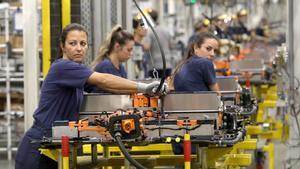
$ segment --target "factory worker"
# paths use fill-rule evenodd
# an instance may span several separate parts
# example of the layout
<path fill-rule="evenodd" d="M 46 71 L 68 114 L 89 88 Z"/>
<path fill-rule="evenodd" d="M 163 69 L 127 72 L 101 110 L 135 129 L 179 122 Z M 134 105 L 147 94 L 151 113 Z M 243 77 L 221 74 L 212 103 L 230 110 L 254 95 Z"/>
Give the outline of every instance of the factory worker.
<path fill-rule="evenodd" d="M 192 41 L 188 48 L 188 52 L 186 57 L 178 64 L 171 78 L 171 84 L 173 81 L 173 86 L 176 91 L 219 91 L 218 85 L 216 81 L 216 74 L 212 60 L 215 54 L 218 49 L 219 45 L 218 39 L 212 34 L 207 32 L 203 32 L 198 34 L 194 37 L 194 41 Z M 183 154 L 183 148 L 182 144 L 178 143 L 173 143 L 172 146 L 174 154 Z M 192 144 L 192 153 L 195 154 L 196 152 L 196 146 Z"/>
<path fill-rule="evenodd" d="M 174 86 L 175 91 L 218 91 L 219 89 L 218 85 L 216 81 L 216 74 L 214 66 L 212 60 L 217 51 L 219 47 L 219 43 L 217 37 L 207 32 L 203 32 L 198 34 L 194 41 L 189 45 L 187 55 L 177 66 L 171 78 Z"/>
<path fill-rule="evenodd" d="M 105 41 L 101 47 L 100 48 L 97 55 L 92 63 L 92 68 L 95 72 L 112 74 L 120 77 L 127 78 L 127 73 L 122 63 L 126 62 L 132 55 L 133 51 L 134 42 L 134 38 L 132 34 L 122 29 L 121 25 L 116 25 L 108 35 Z M 105 93 L 105 89 L 97 87 L 93 87 L 92 91 L 90 92 L 97 93 Z"/>
<path fill-rule="evenodd" d="M 115 93 L 131 93 L 140 92 L 152 95 L 157 89 L 159 82 L 155 82 L 148 84 L 142 83 L 138 83 L 116 76 L 110 74 L 94 72 L 81 63 L 84 59 L 88 48 L 88 33 L 82 25 L 76 24 L 69 24 L 63 30 L 60 39 L 60 58 L 53 62 L 46 78 L 45 79 L 41 88 L 40 99 L 38 107 L 34 113 L 34 124 L 25 134 L 19 145 L 15 163 L 15 169 L 34 169 L 57 168 L 57 163 L 49 158 L 41 154 L 39 150 L 41 144 L 32 141 L 40 140 L 44 137 L 51 137 L 51 127 L 54 121 L 59 120 L 65 120 L 74 121 L 78 120 L 80 108 L 83 100 L 83 88 L 86 83 L 94 85 Z M 168 86 L 164 85 L 159 92 L 160 94 L 166 91 L 167 87 Z"/>

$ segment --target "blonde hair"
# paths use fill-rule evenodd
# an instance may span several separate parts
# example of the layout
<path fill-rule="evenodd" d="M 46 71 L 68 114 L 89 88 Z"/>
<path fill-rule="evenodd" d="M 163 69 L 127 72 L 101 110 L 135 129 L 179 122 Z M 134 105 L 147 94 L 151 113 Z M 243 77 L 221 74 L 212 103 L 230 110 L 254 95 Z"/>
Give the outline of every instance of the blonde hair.
<path fill-rule="evenodd" d="M 107 59 L 110 53 L 111 53 L 113 49 L 115 44 L 117 43 L 121 46 L 125 45 L 128 40 L 134 40 L 134 38 L 132 34 L 124 30 L 121 25 L 117 25 L 115 26 L 114 26 L 111 32 L 107 35 L 106 39 L 100 47 L 97 54 L 95 58 L 91 64 L 92 69 L 94 69 L 95 68 L 97 64 L 101 63 L 106 57 Z"/>

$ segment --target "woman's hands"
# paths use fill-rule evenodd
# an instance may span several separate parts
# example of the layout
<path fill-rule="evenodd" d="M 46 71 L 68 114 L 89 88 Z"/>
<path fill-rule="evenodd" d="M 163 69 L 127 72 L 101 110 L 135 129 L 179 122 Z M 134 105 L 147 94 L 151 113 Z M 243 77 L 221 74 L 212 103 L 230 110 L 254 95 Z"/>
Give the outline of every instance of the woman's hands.
<path fill-rule="evenodd" d="M 138 82 L 137 87 L 138 92 L 144 93 L 152 96 L 157 95 L 166 95 L 169 91 L 168 85 L 165 82 L 162 86 L 161 89 L 157 92 L 158 87 L 160 83 L 159 81 L 154 81 L 152 82 L 147 84 L 145 83 Z"/>

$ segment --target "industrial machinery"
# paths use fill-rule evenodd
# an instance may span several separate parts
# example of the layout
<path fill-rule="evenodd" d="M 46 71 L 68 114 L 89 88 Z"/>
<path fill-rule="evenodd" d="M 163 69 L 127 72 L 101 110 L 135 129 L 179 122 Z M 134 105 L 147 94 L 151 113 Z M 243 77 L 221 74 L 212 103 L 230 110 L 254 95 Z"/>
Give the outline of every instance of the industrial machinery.
<path fill-rule="evenodd" d="M 231 73 L 239 76 L 239 83 L 245 85 L 251 92 L 253 96 L 257 99 L 258 105 L 258 110 L 256 115 L 252 117 L 253 123 L 246 126 L 247 134 L 250 137 L 258 138 L 258 140 L 262 146 L 257 148 L 257 152 L 264 154 L 264 152 L 268 153 L 268 162 L 269 169 L 274 169 L 274 145 L 271 140 L 286 141 L 289 135 L 288 118 L 289 120 L 288 99 L 287 97 L 289 90 L 287 86 L 289 86 L 287 78 L 289 76 L 286 70 L 286 65 L 287 55 L 285 47 L 278 47 L 276 54 L 274 58 L 268 58 L 268 60 L 258 59 L 248 59 L 230 62 L 230 67 Z M 262 161 L 265 155 L 258 155 L 256 161 Z M 264 165 L 262 163 L 256 165 Z"/>
<path fill-rule="evenodd" d="M 64 155 L 68 154 L 63 146 L 66 140 L 73 145 L 92 144 L 93 150 L 96 144 L 100 144 L 105 147 L 117 144 L 121 151 L 128 161 L 137 168 L 146 168 L 132 157 L 127 148 L 134 146 L 163 143 L 183 143 L 185 169 L 191 168 L 191 144 L 208 147 L 231 147 L 235 144 L 243 140 L 246 134 L 245 127 L 249 122 L 250 116 L 256 113 L 257 107 L 255 100 L 252 99 L 248 90 L 238 88 L 236 77 L 229 77 L 227 78 L 219 78 L 219 84 L 222 88 L 221 82 L 234 83 L 233 90 L 224 89 L 223 93 L 209 92 L 194 92 L 188 93 L 182 92 L 178 93 L 172 92 L 164 96 L 148 96 L 140 94 L 128 95 L 101 95 L 97 94 L 85 96 L 79 120 L 78 122 L 58 121 L 53 124 L 52 131 L 52 138 L 43 138 L 42 143 L 44 148 L 61 146 Z M 152 30 L 156 38 L 158 38 L 153 28 L 135 1 L 133 1 L 141 13 Z M 165 70 L 165 62 L 164 53 L 158 41 L 158 45 L 162 54 L 163 66 Z M 164 82 L 165 74 L 163 74 L 159 89 Z M 91 158 L 93 162 L 97 161 L 97 154 Z M 197 160 L 200 161 L 199 153 L 197 153 Z M 96 153 L 92 152 L 93 156 Z M 64 143 L 61 143 L 63 139 Z"/>
<path fill-rule="evenodd" d="M 82 145 L 83 144 L 100 144 L 104 146 L 109 146 L 118 145 L 123 154 L 132 164 L 138 168 L 144 167 L 132 158 L 126 147 L 163 143 L 184 143 L 184 152 L 185 156 L 191 156 L 191 143 L 201 146 L 205 146 L 230 147 L 243 140 L 246 133 L 245 126 L 249 121 L 249 117 L 256 112 L 257 106 L 247 90 L 243 90 L 238 86 L 236 77 L 219 77 L 218 81 L 223 89 L 220 96 L 214 92 L 200 92 L 184 93 L 172 92 L 164 96 L 148 96 L 140 94 L 129 95 L 97 94 L 91 94 L 85 95 L 84 102 L 80 116 L 80 120 L 76 122 L 58 121 L 53 124 L 52 133 L 52 138 L 44 138 L 42 142 L 43 148 L 48 148 L 52 146 L 60 146 L 62 136 L 67 136 L 70 140 L 70 144 Z M 189 139 L 186 140 L 187 135 Z"/>

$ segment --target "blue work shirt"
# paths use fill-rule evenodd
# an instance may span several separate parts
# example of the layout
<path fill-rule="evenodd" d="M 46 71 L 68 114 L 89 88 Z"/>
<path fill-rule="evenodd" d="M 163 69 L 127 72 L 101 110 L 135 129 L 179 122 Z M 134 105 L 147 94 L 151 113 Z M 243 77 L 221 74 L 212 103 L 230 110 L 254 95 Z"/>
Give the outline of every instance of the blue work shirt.
<path fill-rule="evenodd" d="M 29 169 L 52 168 L 51 165 L 57 166 L 55 162 L 46 157 L 42 156 L 39 150 L 41 143 L 32 141 L 41 140 L 44 136 L 51 137 L 51 127 L 54 121 L 59 120 L 67 120 L 71 121 L 78 120 L 80 108 L 83 100 L 83 88 L 88 78 L 94 72 L 82 64 L 67 60 L 59 59 L 52 64 L 47 76 L 44 81 L 41 90 L 39 105 L 33 116 L 34 116 L 35 121 L 33 125 L 25 134 L 18 147 L 18 151 L 16 155 L 15 169 Z"/>
<path fill-rule="evenodd" d="M 112 74 L 123 78 L 127 78 L 127 74 L 123 65 L 120 64 L 119 67 L 119 69 L 116 68 L 109 59 L 104 59 L 103 61 L 96 65 L 95 69 L 94 70 L 95 72 L 104 73 Z M 106 91 L 98 87 L 94 86 L 93 87 L 91 91 L 93 93 L 106 93 Z"/>
<path fill-rule="evenodd" d="M 214 66 L 211 60 L 201 57 L 196 56 L 192 56 L 183 66 L 179 72 L 175 75 L 174 81 L 174 85 L 175 91 L 210 91 L 209 86 L 215 84 L 216 82 L 216 75 L 215 71 Z"/>
<path fill-rule="evenodd" d="M 67 60 L 59 59 L 54 62 L 51 67 L 46 78 L 45 79 L 41 88 L 40 100 L 38 107 L 33 116 L 36 122 L 42 127 L 47 128 L 51 128 L 52 124 L 55 120 L 67 120 L 71 121 L 78 120 L 80 108 L 83 100 L 83 88 L 87 80 L 93 72 L 93 71 L 88 68 L 82 64 Z"/>
<path fill-rule="evenodd" d="M 216 83 L 216 75 L 215 71 L 214 66 L 211 60 L 201 57 L 196 56 L 192 56 L 183 66 L 179 72 L 175 75 L 174 81 L 174 85 L 175 91 L 210 91 L 209 86 Z M 181 143 L 172 143 L 172 146 L 174 154 L 183 154 L 183 147 Z M 196 154 L 196 145 L 192 143 L 191 150 L 192 154 Z"/>

